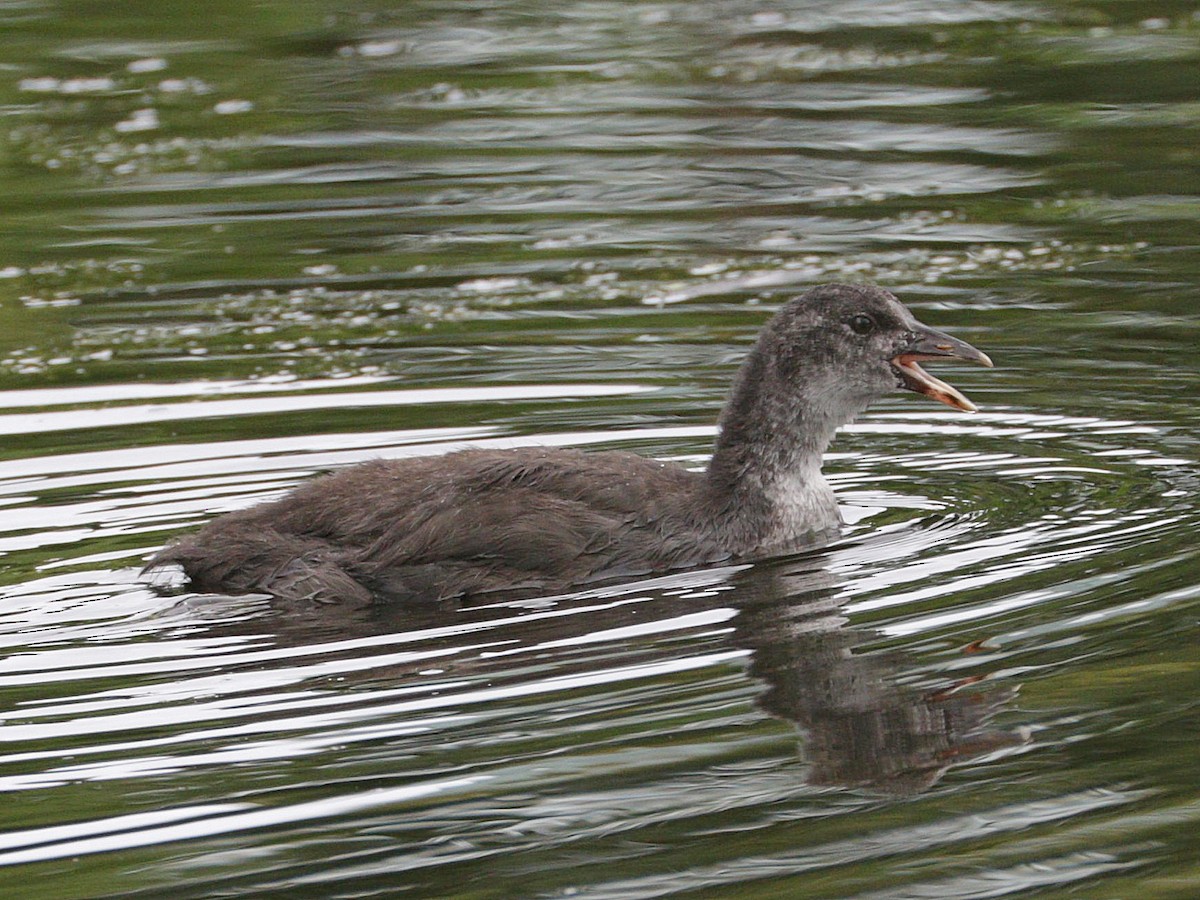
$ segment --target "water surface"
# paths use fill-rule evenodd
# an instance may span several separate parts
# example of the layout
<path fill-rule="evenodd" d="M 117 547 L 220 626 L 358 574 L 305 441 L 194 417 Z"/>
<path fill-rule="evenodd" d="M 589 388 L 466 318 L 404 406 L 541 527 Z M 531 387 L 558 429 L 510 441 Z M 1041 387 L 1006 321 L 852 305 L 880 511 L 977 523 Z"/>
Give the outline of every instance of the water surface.
<path fill-rule="evenodd" d="M 34 1 L 0 6 L 3 228 L 0 238 L 0 877 L 6 896 L 591 897 L 1191 897 L 1200 892 L 1200 773 L 1195 760 L 1200 452 L 1197 406 L 1200 15 L 1191 3 L 524 3 L 324 3 L 55 5 Z M 894 289 L 922 318 L 987 350 L 997 369 L 946 368 L 983 411 L 962 415 L 912 395 L 890 397 L 841 434 L 826 462 L 850 527 L 826 551 L 580 592 L 437 611 L 285 609 L 262 598 L 201 595 L 138 570 L 170 536 L 356 460 L 530 444 L 629 450 L 703 466 L 730 376 L 769 312 L 807 285 L 864 280 Z"/>

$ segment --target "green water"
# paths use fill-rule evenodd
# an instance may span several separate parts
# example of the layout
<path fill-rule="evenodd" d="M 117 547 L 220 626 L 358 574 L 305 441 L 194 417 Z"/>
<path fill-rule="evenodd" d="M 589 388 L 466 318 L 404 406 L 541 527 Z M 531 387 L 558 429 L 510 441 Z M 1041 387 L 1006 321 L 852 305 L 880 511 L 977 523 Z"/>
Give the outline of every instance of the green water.
<path fill-rule="evenodd" d="M 1200 767 L 1197 763 L 1200 423 L 1200 5 L 1189 3 L 694 2 L 113 4 L 0 3 L 0 790 L 0 889 L 9 898 L 172 897 L 1193 897 L 1200 893 Z M 845 539 L 821 554 L 527 602 L 438 613 L 316 614 L 148 583 L 140 563 L 170 536 L 335 467 L 370 458 L 531 443 L 626 449 L 703 465 L 732 371 L 771 310 L 807 285 L 862 280 L 892 288 L 921 318 L 986 350 L 998 368 L 944 370 L 982 409 L 971 417 L 905 394 L 884 400 L 839 437 L 826 464 L 850 522 Z"/>

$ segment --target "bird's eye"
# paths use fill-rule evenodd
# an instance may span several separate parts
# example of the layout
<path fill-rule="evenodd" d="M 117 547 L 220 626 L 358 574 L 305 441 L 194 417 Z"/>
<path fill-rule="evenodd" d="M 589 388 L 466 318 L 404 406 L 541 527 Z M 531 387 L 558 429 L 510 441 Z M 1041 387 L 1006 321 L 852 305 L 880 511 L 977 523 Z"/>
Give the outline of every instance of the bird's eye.
<path fill-rule="evenodd" d="M 876 327 L 874 320 L 869 316 L 860 314 L 852 317 L 848 322 L 849 326 L 853 332 L 859 335 L 865 335 L 871 333 Z"/>

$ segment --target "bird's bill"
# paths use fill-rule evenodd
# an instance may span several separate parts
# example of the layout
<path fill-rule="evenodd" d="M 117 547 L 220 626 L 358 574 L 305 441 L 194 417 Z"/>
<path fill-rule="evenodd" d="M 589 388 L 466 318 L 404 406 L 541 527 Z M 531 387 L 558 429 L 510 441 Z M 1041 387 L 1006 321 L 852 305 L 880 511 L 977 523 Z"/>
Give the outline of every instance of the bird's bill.
<path fill-rule="evenodd" d="M 890 360 L 904 387 L 964 411 L 975 412 L 978 408 L 956 388 L 926 372 L 918 363 L 924 361 L 946 359 L 955 359 L 973 362 L 989 367 L 994 365 L 987 355 L 965 342 L 942 332 L 922 326 L 911 343 Z"/>

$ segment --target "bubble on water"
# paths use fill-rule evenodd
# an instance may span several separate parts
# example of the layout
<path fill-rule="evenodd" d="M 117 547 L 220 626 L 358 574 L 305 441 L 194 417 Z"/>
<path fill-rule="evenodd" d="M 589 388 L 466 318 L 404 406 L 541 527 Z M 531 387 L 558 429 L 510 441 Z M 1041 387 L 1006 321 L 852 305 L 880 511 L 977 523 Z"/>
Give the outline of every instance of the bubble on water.
<path fill-rule="evenodd" d="M 402 42 L 398 40 L 376 40 L 361 42 L 356 49 L 358 55 L 367 58 L 376 58 L 394 55 L 400 52 L 403 48 Z"/>
<path fill-rule="evenodd" d="M 199 78 L 191 77 L 187 78 L 175 78 L 165 79 L 159 82 L 158 87 L 160 92 L 173 94 L 191 93 L 199 95 L 211 93 L 212 87 Z"/>
<path fill-rule="evenodd" d="M 254 103 L 248 100 L 234 99 L 221 101 L 214 105 L 213 110 L 219 115 L 229 115 L 240 114 L 252 111 L 254 108 Z"/>
<path fill-rule="evenodd" d="M 530 285 L 527 279 L 514 277 L 496 277 L 492 278 L 479 278 L 462 282 L 457 285 L 457 289 L 461 291 L 481 294 L 506 292 L 529 287 Z"/>
<path fill-rule="evenodd" d="M 157 129 L 160 125 L 158 113 L 154 108 L 143 108 L 134 111 L 128 118 L 117 123 L 114 127 L 118 133 L 130 133 Z"/>
<path fill-rule="evenodd" d="M 50 298 L 46 298 L 31 296 L 22 296 L 20 299 L 23 306 L 30 309 L 48 308 L 72 307 L 81 305 L 81 301 L 78 297 L 70 296 L 55 296 Z"/>
<path fill-rule="evenodd" d="M 304 267 L 302 270 L 303 274 L 311 276 L 327 276 L 337 274 L 338 268 L 335 264 L 326 264 L 321 264 Z"/>
<path fill-rule="evenodd" d="M 1100 258 L 1129 255 L 1144 249 L 1144 242 L 1089 244 L 1053 240 L 1018 246 L 1003 244 L 982 244 L 959 250 L 932 252 L 926 249 L 858 255 L 849 259 L 833 253 L 825 256 L 812 254 L 790 259 L 783 257 L 768 266 L 709 275 L 710 266 L 726 265 L 716 262 L 692 267 L 688 273 L 704 280 L 659 283 L 640 299 L 644 305 L 658 306 L 686 302 L 705 296 L 753 291 L 784 289 L 827 281 L 869 281 L 882 284 L 913 282 L 932 284 L 959 277 L 978 277 L 992 271 L 1072 271 L 1080 264 Z M 759 246 L 785 249 L 802 245 L 803 236 L 777 230 L 759 242 Z"/>
<path fill-rule="evenodd" d="M 165 59 L 158 57 L 150 57 L 130 61 L 126 67 L 130 73 L 139 74 L 160 71 L 166 69 L 168 64 Z"/>
<path fill-rule="evenodd" d="M 61 83 L 59 79 L 51 77 L 35 77 L 22 79 L 18 84 L 19 90 L 25 92 L 48 93 L 57 92 Z"/>

